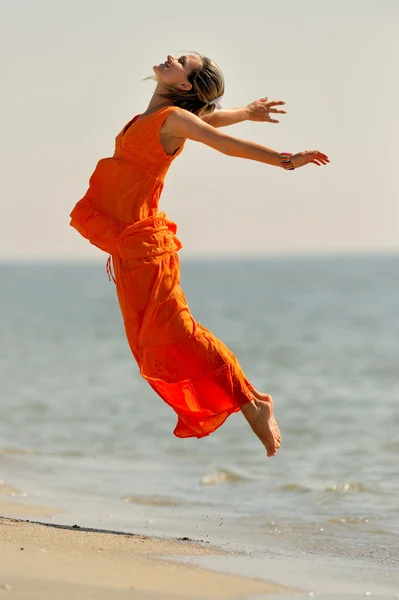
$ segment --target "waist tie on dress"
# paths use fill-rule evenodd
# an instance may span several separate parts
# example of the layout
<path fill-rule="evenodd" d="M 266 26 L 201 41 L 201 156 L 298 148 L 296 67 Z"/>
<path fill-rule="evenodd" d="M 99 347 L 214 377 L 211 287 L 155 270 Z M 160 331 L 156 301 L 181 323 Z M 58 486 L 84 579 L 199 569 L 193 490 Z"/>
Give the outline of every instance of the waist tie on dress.
<path fill-rule="evenodd" d="M 123 259 L 151 259 L 176 252 L 182 248 L 182 244 L 178 239 L 176 235 L 177 227 L 175 223 L 167 219 L 165 213 L 159 213 L 126 226 L 115 241 L 115 255 Z"/>
<path fill-rule="evenodd" d="M 113 258 L 130 259 L 135 259 L 139 261 L 143 259 L 151 260 L 160 257 L 177 252 L 183 247 L 176 235 L 177 228 L 175 223 L 169 221 L 164 213 L 160 213 L 159 215 L 155 215 L 126 226 L 122 232 L 112 240 L 112 251 L 109 245 L 110 240 L 107 238 L 107 244 L 103 245 L 101 239 L 91 240 L 96 245 L 104 250 L 108 251 L 110 255 L 106 263 L 106 271 L 109 281 L 117 283 L 114 269 L 113 268 Z"/>
<path fill-rule="evenodd" d="M 151 259 L 168 254 L 175 253 L 181 249 L 182 245 L 176 235 L 177 227 L 175 223 L 168 220 L 164 211 L 132 223 L 126 223 L 118 220 L 110 215 L 96 210 L 89 199 L 84 197 L 76 206 L 71 215 L 71 225 L 84 237 L 94 245 L 112 256 L 124 259 Z M 107 273 L 112 280 L 116 279 L 111 270 L 111 263 L 107 262 Z"/>
<path fill-rule="evenodd" d="M 112 259 L 111 255 L 110 255 L 107 260 L 106 265 L 106 272 L 108 276 L 109 281 L 113 281 L 116 285 L 116 280 L 115 275 L 112 268 Z"/>

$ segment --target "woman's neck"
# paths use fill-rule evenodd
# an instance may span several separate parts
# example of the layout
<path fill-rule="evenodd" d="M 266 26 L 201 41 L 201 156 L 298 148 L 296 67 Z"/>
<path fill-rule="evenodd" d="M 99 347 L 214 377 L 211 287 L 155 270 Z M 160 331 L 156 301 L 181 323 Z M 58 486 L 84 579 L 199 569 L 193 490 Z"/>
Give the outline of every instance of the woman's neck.
<path fill-rule="evenodd" d="M 163 96 L 167 91 L 162 85 L 158 83 L 151 99 L 143 115 L 146 115 L 154 112 L 164 107 L 172 105 L 171 101 Z"/>

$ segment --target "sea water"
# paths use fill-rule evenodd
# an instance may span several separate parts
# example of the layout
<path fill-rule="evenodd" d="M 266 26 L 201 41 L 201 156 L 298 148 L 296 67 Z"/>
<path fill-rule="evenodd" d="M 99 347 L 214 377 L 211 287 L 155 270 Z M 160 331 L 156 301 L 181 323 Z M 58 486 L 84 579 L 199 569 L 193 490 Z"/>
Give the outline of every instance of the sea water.
<path fill-rule="evenodd" d="M 202 540 L 243 552 L 275 552 L 342 557 L 399 567 L 399 256 L 332 257 L 191 261 L 182 262 L 182 284 L 195 317 L 232 348 L 255 388 L 273 395 L 283 443 L 276 457 L 270 459 L 240 413 L 231 416 L 219 430 L 207 438 L 182 440 L 172 436 L 176 416 L 140 377 L 126 341 L 113 283 L 108 282 L 103 264 L 0 264 L 0 416 L 0 494 L 12 493 L 19 502 L 60 508 L 65 510 L 46 519 L 53 522 Z"/>

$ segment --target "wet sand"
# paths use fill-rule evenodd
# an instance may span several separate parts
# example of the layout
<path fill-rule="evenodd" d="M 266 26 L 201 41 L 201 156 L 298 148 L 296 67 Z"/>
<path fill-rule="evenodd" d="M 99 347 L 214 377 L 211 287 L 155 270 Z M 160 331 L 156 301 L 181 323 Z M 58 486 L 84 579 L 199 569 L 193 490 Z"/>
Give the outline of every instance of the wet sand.
<path fill-rule="evenodd" d="M 0 597 L 12 600 L 67 600 L 73 599 L 120 600 L 127 598 L 131 600 L 236 599 L 280 593 L 289 590 L 279 585 L 245 577 L 205 570 L 198 567 L 179 563 L 176 556 L 218 556 L 218 551 L 203 544 L 182 539 L 170 540 L 120 533 L 44 524 L 11 518 L 16 515 L 34 519 L 60 512 L 53 508 L 33 506 L 7 500 L 0 503 L 0 569 Z"/>

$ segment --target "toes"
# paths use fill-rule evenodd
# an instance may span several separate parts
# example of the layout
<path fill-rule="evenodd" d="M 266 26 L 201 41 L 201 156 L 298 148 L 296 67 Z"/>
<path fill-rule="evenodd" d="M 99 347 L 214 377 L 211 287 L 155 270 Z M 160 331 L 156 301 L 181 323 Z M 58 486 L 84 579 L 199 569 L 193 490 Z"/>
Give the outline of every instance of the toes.
<path fill-rule="evenodd" d="M 268 440 L 266 443 L 266 447 L 268 456 L 273 456 L 276 454 L 278 447 L 278 446 L 275 440 Z"/>
<path fill-rule="evenodd" d="M 273 440 L 268 440 L 267 444 L 266 445 L 268 456 L 274 456 L 277 452 L 281 445 L 281 440 L 280 436 L 275 436 L 274 435 Z"/>

